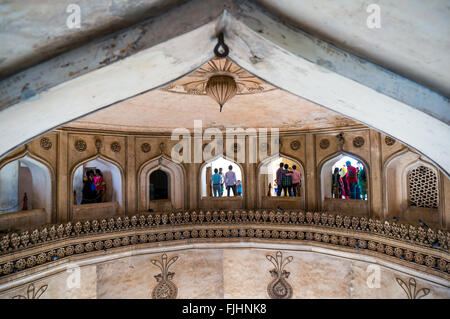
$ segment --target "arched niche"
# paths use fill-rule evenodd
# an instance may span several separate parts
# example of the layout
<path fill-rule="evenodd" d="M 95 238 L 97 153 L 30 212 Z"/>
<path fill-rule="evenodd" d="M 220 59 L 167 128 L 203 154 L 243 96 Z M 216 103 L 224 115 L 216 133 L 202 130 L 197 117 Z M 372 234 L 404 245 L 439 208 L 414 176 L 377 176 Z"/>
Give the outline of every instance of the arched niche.
<path fill-rule="evenodd" d="M 294 27 L 287 27 L 283 21 L 267 13 L 257 5 L 250 5 L 250 1 L 226 1 L 227 5 L 213 6 L 215 14 L 198 16 L 203 12 L 203 2 L 194 2 L 193 15 L 185 15 L 183 9 L 159 16 L 147 26 L 140 24 L 132 28 L 132 33 L 150 32 L 159 26 L 171 25 L 184 32 L 161 32 L 158 38 L 144 37 L 138 53 L 125 51 L 119 58 L 99 63 L 84 70 L 82 62 L 73 67 L 79 74 L 68 78 L 66 69 L 59 67 L 63 63 L 75 61 L 93 61 L 108 50 L 102 41 L 90 41 L 83 49 L 78 48 L 24 71 L 25 76 L 9 88 L 4 96 L 0 119 L 0 156 L 35 136 L 85 115 L 168 83 L 192 71 L 213 57 L 213 49 L 216 44 L 217 24 L 224 25 L 225 41 L 230 49 L 229 58 L 247 71 L 279 88 L 328 108 L 387 134 L 427 155 L 448 175 L 450 171 L 450 128 L 444 119 L 448 117 L 448 99 L 424 87 L 339 49 Z M 39 98 L 19 98 L 28 80 Z M 108 41 L 118 41 L 131 32 L 129 27 L 119 33 L 113 33 L 107 37 Z M 311 61 L 311 52 L 315 52 L 331 63 L 323 63 L 323 58 Z M 46 79 L 44 87 L 39 81 L 34 81 L 37 75 Z"/>
<path fill-rule="evenodd" d="M 184 209 L 185 203 L 185 196 L 184 192 L 185 188 L 185 175 L 183 167 L 162 155 L 148 161 L 142 165 L 138 172 L 138 187 L 139 191 L 138 208 L 139 211 L 147 211 L 151 209 L 154 211 L 160 211 Z M 159 170 L 167 174 L 168 178 L 168 199 L 164 199 L 150 200 L 150 175 L 157 170 Z"/>
<path fill-rule="evenodd" d="M 155 170 L 151 173 L 150 174 L 149 178 L 150 186 L 150 200 L 156 200 L 163 199 L 168 200 L 169 198 L 169 175 L 161 169 L 157 169 L 159 170 Z"/>
<path fill-rule="evenodd" d="M 243 167 L 236 162 L 227 157 L 223 155 L 218 155 L 220 156 L 215 156 L 208 160 L 203 163 L 200 170 L 200 175 L 201 197 L 207 197 L 207 187 L 211 187 L 210 182 L 207 178 L 207 168 L 211 166 L 211 174 L 214 174 L 214 169 L 222 168 L 224 177 L 227 171 L 228 173 L 228 166 L 231 164 L 236 175 L 236 180 L 240 180 L 243 186 L 244 180 Z M 227 197 L 227 190 L 224 184 L 224 191 L 222 197 Z M 247 190 L 242 187 L 242 196 Z M 232 191 L 230 191 L 230 196 L 232 196 Z M 212 195 L 212 188 L 211 193 Z"/>
<path fill-rule="evenodd" d="M 55 176 L 54 171 L 50 164 L 43 159 L 27 151 L 26 151 L 0 164 L 0 229 L 11 229 L 27 227 L 34 227 L 48 223 L 56 222 L 55 205 Z M 26 210 L 23 210 L 25 198 L 24 197 L 26 192 Z"/>
<path fill-rule="evenodd" d="M 244 203 L 247 196 L 248 192 L 244 167 L 239 163 L 235 162 L 233 159 L 221 154 L 218 154 L 203 162 L 199 169 L 198 178 L 198 189 L 199 209 L 240 209 L 244 208 Z M 227 191 L 225 185 L 224 188 L 223 197 L 208 197 L 207 194 L 206 187 L 210 184 L 206 180 L 206 166 L 220 158 L 222 158 L 226 161 L 230 162 L 235 172 L 239 168 L 241 174 L 242 192 L 242 196 L 232 196 L 232 192 L 230 189 L 230 197 L 227 197 Z M 222 169 L 224 175 L 228 170 L 228 165 Z"/>
<path fill-rule="evenodd" d="M 81 219 L 96 218 L 104 216 L 109 216 L 119 214 L 125 212 L 125 187 L 123 170 L 120 164 L 102 155 L 96 155 L 96 156 L 88 158 L 76 164 L 71 171 L 69 200 L 71 209 L 70 212 L 70 219 Z M 103 174 L 103 179 L 106 184 L 106 195 L 99 203 L 94 203 L 82 204 L 83 177 L 85 176 L 85 172 L 90 169 L 100 169 Z"/>
<path fill-rule="evenodd" d="M 299 160 L 281 153 L 268 157 L 259 163 L 257 170 L 257 203 L 258 207 L 267 208 L 275 208 L 279 207 L 289 209 L 305 209 L 306 179 L 303 163 Z M 296 164 L 296 170 L 299 171 L 302 176 L 302 185 L 300 191 L 300 196 L 294 197 L 283 197 L 284 193 L 280 196 L 272 196 L 274 191 L 274 180 L 276 176 L 273 168 L 278 169 L 280 162 L 287 163 L 291 167 Z M 268 196 L 269 186 L 269 181 L 271 184 L 271 196 Z"/>
<path fill-rule="evenodd" d="M 435 167 L 420 155 L 409 150 L 402 150 L 389 158 L 386 162 L 383 169 L 383 182 L 384 186 L 383 190 L 384 200 L 384 217 L 389 218 L 396 217 L 405 222 L 418 223 L 419 219 L 423 220 L 428 225 L 432 225 L 437 227 L 441 227 L 443 222 L 443 207 L 441 198 L 444 192 L 441 186 L 441 180 L 439 172 Z M 409 196 L 408 173 L 421 166 L 427 167 L 435 175 L 437 180 L 436 185 L 438 189 L 437 195 L 438 199 L 438 208 L 414 207 L 409 204 Z"/>
<path fill-rule="evenodd" d="M 325 158 L 319 163 L 318 167 L 320 182 L 320 198 L 319 207 L 323 210 L 355 215 L 368 216 L 369 212 L 370 203 L 372 199 L 371 192 L 370 168 L 367 162 L 357 155 L 347 152 L 340 151 Z M 332 168 L 335 164 L 337 162 L 346 157 L 350 157 L 356 162 L 360 162 L 366 171 L 367 187 L 367 200 L 363 199 L 338 199 L 332 198 L 331 188 L 332 190 Z"/>

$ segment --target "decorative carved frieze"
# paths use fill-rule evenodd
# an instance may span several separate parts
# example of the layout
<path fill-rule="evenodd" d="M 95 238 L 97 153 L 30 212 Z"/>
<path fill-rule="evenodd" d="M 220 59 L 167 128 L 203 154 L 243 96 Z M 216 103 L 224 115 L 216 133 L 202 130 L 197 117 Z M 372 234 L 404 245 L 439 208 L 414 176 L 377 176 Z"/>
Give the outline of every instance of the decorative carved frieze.
<path fill-rule="evenodd" d="M 150 244 L 154 242 L 167 242 L 187 239 L 200 241 L 221 239 L 226 241 L 235 238 L 250 241 L 254 239 L 269 241 L 280 241 L 296 243 L 300 241 L 313 242 L 317 245 L 334 249 L 354 251 L 358 253 L 385 258 L 389 261 L 449 279 L 450 268 L 448 246 L 450 233 L 442 230 L 425 229 L 419 226 L 400 224 L 363 217 L 335 215 L 324 212 L 307 212 L 297 211 L 287 212 L 259 210 L 254 211 L 237 210 L 233 211 L 159 213 L 120 217 L 47 226 L 42 228 L 3 235 L 0 240 L 0 277 L 42 265 L 76 254 L 81 254 L 131 245 Z M 202 226 L 198 230 L 195 225 Z"/>
<path fill-rule="evenodd" d="M 293 261 L 293 256 L 288 256 L 287 258 L 283 258 L 283 255 L 281 251 L 277 251 L 275 258 L 271 255 L 266 255 L 266 258 L 274 265 L 274 269 L 270 270 L 273 280 L 268 284 L 267 291 L 270 298 L 275 299 L 288 299 L 292 298 L 293 292 L 291 285 L 287 281 L 288 276 L 289 278 L 290 273 L 285 270 L 286 265 Z"/>
<path fill-rule="evenodd" d="M 178 260 L 178 256 L 174 256 L 169 259 L 165 253 L 161 257 L 161 261 L 156 259 L 151 260 L 152 264 L 160 268 L 161 273 L 155 276 L 154 276 L 158 282 L 157 286 L 153 289 L 152 294 L 152 299 L 175 299 L 177 295 L 178 290 L 176 286 L 172 281 L 175 273 L 169 271 L 170 266 Z"/>

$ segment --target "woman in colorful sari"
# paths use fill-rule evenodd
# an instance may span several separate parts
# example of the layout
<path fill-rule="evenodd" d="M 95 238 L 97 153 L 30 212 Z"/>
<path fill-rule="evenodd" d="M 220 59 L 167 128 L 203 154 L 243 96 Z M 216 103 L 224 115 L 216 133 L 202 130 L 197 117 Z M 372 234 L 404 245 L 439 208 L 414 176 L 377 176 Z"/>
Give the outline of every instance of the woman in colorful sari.
<path fill-rule="evenodd" d="M 96 202 L 99 203 L 103 202 L 104 200 L 106 189 L 106 184 L 103 179 L 103 175 L 100 169 L 96 169 L 95 172 L 94 182 L 97 190 Z"/>

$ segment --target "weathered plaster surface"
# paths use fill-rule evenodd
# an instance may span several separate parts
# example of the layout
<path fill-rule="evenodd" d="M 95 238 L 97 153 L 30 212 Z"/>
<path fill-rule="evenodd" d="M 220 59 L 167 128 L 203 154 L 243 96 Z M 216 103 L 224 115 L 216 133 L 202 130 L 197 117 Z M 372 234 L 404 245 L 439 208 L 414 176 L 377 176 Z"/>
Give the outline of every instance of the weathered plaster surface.
<path fill-rule="evenodd" d="M 285 266 L 285 270 L 290 273 L 287 279 L 293 290 L 293 299 L 338 298 L 393 298 L 406 299 L 407 295 L 397 283 L 396 278 L 400 278 L 407 283 L 411 277 L 417 281 L 417 290 L 429 287 L 430 293 L 426 299 L 443 298 L 450 298 L 449 283 L 437 282 L 431 277 L 425 278 L 403 269 L 391 268 L 389 264 L 378 265 L 375 259 L 361 258 L 357 255 L 346 253 L 334 253 L 329 250 L 311 250 L 307 247 L 299 249 L 287 246 L 271 247 L 239 247 L 239 243 L 229 248 L 226 243 L 222 248 L 213 245 L 202 247 L 160 249 L 131 253 L 111 254 L 108 260 L 93 259 L 72 263 L 58 272 L 42 278 L 38 275 L 31 275 L 22 279 L 20 284 L 13 288 L 5 289 L 5 284 L 0 293 L 0 298 L 7 299 L 17 295 L 26 295 L 28 284 L 33 283 L 37 289 L 43 285 L 48 285 L 48 289 L 40 298 L 130 298 L 149 299 L 157 282 L 154 277 L 160 273 L 159 269 L 151 263 L 151 259 L 160 259 L 164 252 L 170 257 L 178 256 L 178 260 L 168 269 L 175 274 L 172 280 L 178 289 L 177 298 L 182 299 L 213 298 L 211 299 L 245 298 L 268 299 L 267 286 L 273 279 L 270 273 L 274 266 L 265 258 L 281 249 L 284 257 L 293 256 L 293 261 Z M 80 287 L 70 286 L 73 272 L 66 270 L 78 264 L 80 267 Z M 375 271 L 371 267 L 375 267 L 379 274 L 379 287 L 370 287 L 368 282 Z"/>
<path fill-rule="evenodd" d="M 266 14 L 250 3 L 231 1 L 208 7 L 205 2 L 191 1 L 182 10 L 174 9 L 170 13 L 146 22 L 146 26 L 133 27 L 122 32 L 121 37 L 117 34 L 74 51 L 40 65 L 2 83 L 3 106 L 9 105 L 25 97 L 25 101 L 4 110 L 4 119 L 16 118 L 20 113 L 21 124 L 30 128 L 26 132 L 16 131 L 13 125 L 1 132 L 3 136 L 13 137 L 0 145 L 2 155 L 24 141 L 49 129 L 78 117 L 163 84 L 192 70 L 211 56 L 211 50 L 217 25 L 225 21 L 226 39 L 231 47 L 230 57 L 247 70 L 262 78 L 291 92 L 353 118 L 398 138 L 407 144 L 426 154 L 446 172 L 450 166 L 445 150 L 450 149 L 446 143 L 449 139 L 435 140 L 433 135 L 449 136 L 448 115 L 448 99 L 428 89 L 378 67 L 311 37 L 299 30 L 285 25 L 283 21 Z M 170 32 L 156 35 L 149 30 L 157 25 L 161 29 L 170 24 Z M 75 59 L 77 63 L 68 75 L 60 67 Z M 225 19 L 214 20 L 224 9 L 228 12 Z M 117 53 L 111 52 L 113 45 L 126 51 Z M 64 115 L 53 112 L 62 108 L 68 108 Z M 197 45 L 188 50 L 181 42 Z M 331 63 L 319 63 L 323 57 L 323 53 Z M 47 82 L 39 83 L 34 80 L 38 75 Z M 142 59 L 144 51 L 154 59 Z M 165 72 L 161 73 L 155 68 L 147 68 L 158 65 Z M 38 110 L 38 106 L 44 103 L 46 110 Z M 123 81 L 117 86 L 118 73 Z M 52 118 L 41 114 L 55 114 Z M 207 9 L 208 15 L 200 14 Z M 127 81 L 123 77 L 124 73 L 128 75 Z M 175 38 L 179 42 L 168 41 Z M 198 28 L 190 33 L 184 32 Z M 127 49 L 131 43 L 132 50 Z M 184 53 L 181 59 L 180 52 Z"/>

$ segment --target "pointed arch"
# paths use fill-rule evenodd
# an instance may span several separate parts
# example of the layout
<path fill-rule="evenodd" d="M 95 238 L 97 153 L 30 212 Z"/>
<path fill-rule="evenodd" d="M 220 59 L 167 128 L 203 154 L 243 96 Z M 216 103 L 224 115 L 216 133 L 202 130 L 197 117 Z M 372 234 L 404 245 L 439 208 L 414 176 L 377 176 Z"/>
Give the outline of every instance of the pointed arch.
<path fill-rule="evenodd" d="M 41 208 L 45 209 L 46 215 L 46 223 L 52 223 L 56 222 L 56 177 L 55 170 L 49 162 L 43 158 L 32 152 L 26 146 L 25 150 L 0 162 L 0 170 L 7 165 L 15 161 L 24 161 L 28 164 L 33 178 L 37 174 L 40 176 L 39 181 L 32 181 L 32 192 L 31 197 L 37 205 L 43 207 L 34 207 L 32 202 L 32 208 Z M 39 201 L 35 199 L 39 197 Z"/>
<path fill-rule="evenodd" d="M 285 154 L 280 152 L 280 153 L 272 155 L 266 158 L 259 163 L 257 167 L 257 191 L 256 189 L 257 197 L 257 207 L 262 207 L 263 197 L 267 195 L 268 187 L 262 177 L 264 175 L 263 171 L 264 167 L 278 159 L 285 158 L 297 164 L 298 170 L 302 176 L 302 183 L 300 201 L 300 208 L 305 210 L 306 198 L 306 179 L 305 168 L 304 164 L 301 160 Z"/>
<path fill-rule="evenodd" d="M 74 177 L 75 173 L 82 165 L 99 159 L 113 165 L 114 168 L 118 170 L 120 178 L 120 184 L 116 190 L 120 192 L 117 197 L 117 201 L 119 206 L 118 209 L 120 213 L 124 213 L 126 210 L 125 186 L 126 184 L 124 170 L 120 163 L 102 154 L 99 153 L 95 155 L 84 159 L 78 162 L 70 168 L 69 191 L 68 197 L 69 205 L 69 220 L 73 220 L 73 212 L 74 202 L 73 198 L 74 188 L 73 186 L 74 182 Z M 111 185 L 107 185 L 107 190 L 109 186 L 111 189 Z"/>
<path fill-rule="evenodd" d="M 450 170 L 450 127 L 448 123 L 448 98 L 371 63 L 339 49 L 279 20 L 247 1 L 228 0 L 225 11 L 223 3 L 213 6 L 214 14 L 200 16 L 204 9 L 202 1 L 196 1 L 190 15 L 179 9 L 156 18 L 150 23 L 131 28 L 136 37 L 143 32 L 148 32 L 157 25 L 163 26 L 176 23 L 178 32 L 163 32 L 159 38 L 149 37 L 138 38 L 141 44 L 138 49 L 124 52 L 121 58 L 104 61 L 100 58 L 107 50 L 103 41 L 95 41 L 24 71 L 23 77 L 8 90 L 1 102 L 3 106 L 0 118 L 0 157 L 17 146 L 49 130 L 125 99 L 162 86 L 192 71 L 213 57 L 218 25 L 224 26 L 225 41 L 231 49 L 229 57 L 241 67 L 258 77 L 282 89 L 358 121 L 387 134 L 427 155 L 448 175 Z M 21 99 L 21 91 L 28 80 L 39 98 L 31 99 Z M 79 71 L 77 76 L 68 76 L 61 64 L 75 60 L 82 61 L 72 66 Z M 46 74 L 45 85 L 33 80 L 36 76 Z M 117 32 L 107 36 L 108 41 L 120 41 Z M 119 33 L 129 35 L 131 29 L 127 28 Z M 86 69 L 85 61 L 96 61 Z M 406 91 L 397 88 L 411 88 Z M 318 63 L 325 60 L 331 63 Z M 54 115 L 48 118 L 49 111 Z M 153 67 L 148 69 L 149 61 Z"/>
<path fill-rule="evenodd" d="M 204 167 L 210 163 L 220 158 L 222 158 L 233 163 L 234 165 L 238 166 L 241 172 L 241 176 L 242 180 L 241 181 L 243 190 L 242 199 L 246 200 L 245 199 L 247 192 L 247 187 L 246 182 L 245 171 L 243 165 L 239 163 L 232 158 L 223 154 L 218 154 L 211 157 L 203 162 L 199 169 L 198 180 L 198 188 L 199 200 L 201 200 L 203 196 L 202 197 L 203 189 L 202 191 L 203 183 L 202 176 Z"/>
<path fill-rule="evenodd" d="M 173 161 L 166 155 L 162 154 L 143 163 L 138 170 L 138 211 L 146 211 L 150 208 L 155 210 L 171 210 L 184 209 L 186 201 L 185 186 L 186 174 L 183 166 Z M 153 203 L 150 199 L 150 174 L 157 170 L 162 170 L 169 176 L 168 180 L 169 196 L 167 203 L 155 201 Z"/>
<path fill-rule="evenodd" d="M 429 225 L 440 227 L 444 224 L 444 211 L 442 201 L 444 194 L 442 185 L 440 172 L 437 168 L 421 155 L 406 148 L 390 156 L 383 166 L 383 179 L 385 186 L 383 189 L 383 214 L 385 218 L 397 217 L 404 221 L 417 223 L 420 218 Z M 421 166 L 423 166 L 430 170 L 436 177 L 437 197 L 438 207 L 436 208 L 414 207 L 409 205 L 409 192 L 408 173 Z"/>
<path fill-rule="evenodd" d="M 371 189 L 370 166 L 366 160 L 359 155 L 347 151 L 341 150 L 329 155 L 322 159 L 317 166 L 318 172 L 318 194 L 321 196 L 317 197 L 319 201 L 318 205 L 321 210 L 328 209 L 332 209 L 327 206 L 325 202 L 330 199 L 325 196 L 331 188 L 331 169 L 334 163 L 344 156 L 348 156 L 354 158 L 358 161 L 361 162 L 366 170 L 367 182 L 367 200 L 358 200 L 357 203 L 343 203 L 347 213 L 351 213 L 369 215 L 369 207 L 371 207 L 372 196 L 371 195 Z M 332 210 L 338 209 L 333 206 Z"/>

